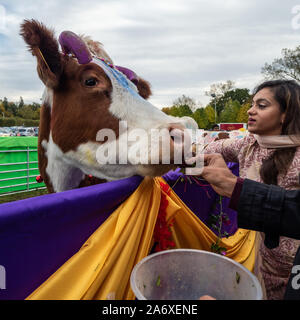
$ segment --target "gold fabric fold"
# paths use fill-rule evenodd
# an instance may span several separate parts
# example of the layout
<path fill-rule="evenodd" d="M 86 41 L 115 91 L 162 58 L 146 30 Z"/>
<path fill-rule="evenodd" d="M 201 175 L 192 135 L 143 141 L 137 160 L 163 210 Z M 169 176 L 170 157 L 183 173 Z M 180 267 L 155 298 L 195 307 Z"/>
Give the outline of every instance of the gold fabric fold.
<path fill-rule="evenodd" d="M 76 253 L 30 295 L 26 299 L 31 300 L 104 300 L 108 299 L 125 300 L 130 300 L 135 298 L 130 286 L 130 275 L 133 268 L 139 261 L 148 255 L 153 244 L 153 233 L 160 204 L 161 194 L 160 182 L 166 183 L 162 178 L 151 179 L 146 177 L 132 195 L 113 212 L 110 216 L 90 237 Z M 171 228 L 173 239 L 176 244 L 176 248 L 192 248 L 210 251 L 211 244 L 216 241 L 217 237 L 182 201 L 172 190 L 170 196 L 166 195 L 168 200 L 167 215 L 167 220 L 175 220 Z M 221 245 L 227 249 L 227 256 L 242 264 L 252 271 L 254 264 L 254 256 L 255 232 L 239 229 L 233 236 L 221 241 Z"/>

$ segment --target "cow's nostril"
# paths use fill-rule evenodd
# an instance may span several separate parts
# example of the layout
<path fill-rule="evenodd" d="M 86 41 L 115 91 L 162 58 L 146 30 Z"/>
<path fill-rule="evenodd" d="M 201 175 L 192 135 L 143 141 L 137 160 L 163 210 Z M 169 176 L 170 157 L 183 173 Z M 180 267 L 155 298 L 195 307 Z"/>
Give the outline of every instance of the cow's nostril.
<path fill-rule="evenodd" d="M 180 140 L 183 140 L 184 138 L 184 128 L 179 124 L 173 124 L 171 125 L 170 125 L 168 130 L 169 130 L 170 137 L 173 142 Z"/>
<path fill-rule="evenodd" d="M 178 134 L 182 134 L 183 133 L 185 128 L 182 125 L 178 124 L 171 124 L 168 129 L 170 133 L 174 133 L 174 132 Z"/>

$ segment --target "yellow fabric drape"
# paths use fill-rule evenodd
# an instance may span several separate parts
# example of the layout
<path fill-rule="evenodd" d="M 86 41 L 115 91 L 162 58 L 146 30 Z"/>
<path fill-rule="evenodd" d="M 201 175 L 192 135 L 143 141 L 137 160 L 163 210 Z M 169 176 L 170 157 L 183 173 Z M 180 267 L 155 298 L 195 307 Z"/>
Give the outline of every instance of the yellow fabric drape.
<path fill-rule="evenodd" d="M 87 300 L 94 299 L 103 300 L 107 299 L 128 300 L 135 298 L 130 286 L 130 274 L 135 264 L 148 255 L 153 243 L 153 233 L 160 204 L 161 194 L 160 181 L 165 183 L 162 178 L 151 179 L 146 177 L 132 195 L 112 213 L 108 219 L 96 230 L 77 252 L 29 296 L 27 300 Z M 166 195 L 169 203 L 167 209 L 167 219 L 174 219 L 174 224 L 171 228 L 173 237 L 177 248 L 189 248 L 209 250 L 211 245 L 217 238 L 213 232 L 195 215 L 188 208 L 172 190 L 170 196 Z M 242 264 L 252 271 L 254 263 L 254 254 L 255 232 L 239 229 L 233 236 L 222 240 L 221 245 L 227 248 L 227 256 Z"/>

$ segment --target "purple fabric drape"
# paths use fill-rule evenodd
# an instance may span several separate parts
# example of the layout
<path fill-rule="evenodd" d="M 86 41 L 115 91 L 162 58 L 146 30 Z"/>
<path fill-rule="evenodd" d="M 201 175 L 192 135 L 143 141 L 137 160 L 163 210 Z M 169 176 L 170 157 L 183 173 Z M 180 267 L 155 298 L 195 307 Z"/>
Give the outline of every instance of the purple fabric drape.
<path fill-rule="evenodd" d="M 54 194 L 45 195 L 33 198 L 7 203 L 0 205 L 0 264 L 5 268 L 6 278 L 5 290 L 0 290 L 0 299 L 24 299 L 31 293 L 64 263 L 78 251 L 82 245 L 89 237 L 124 200 L 133 193 L 143 179 L 142 177 L 136 176 L 126 179 Z"/>

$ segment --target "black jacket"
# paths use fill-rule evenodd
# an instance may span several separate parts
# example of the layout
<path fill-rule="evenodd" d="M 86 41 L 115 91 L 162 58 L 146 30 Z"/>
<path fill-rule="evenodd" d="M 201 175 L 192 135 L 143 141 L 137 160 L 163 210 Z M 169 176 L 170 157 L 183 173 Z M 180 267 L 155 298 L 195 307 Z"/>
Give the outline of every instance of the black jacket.
<path fill-rule="evenodd" d="M 245 179 L 243 185 L 240 195 L 237 208 L 238 214 L 238 226 L 241 228 L 265 232 L 265 245 L 269 248 L 273 248 L 279 245 L 279 237 L 284 236 L 296 239 L 300 239 L 300 190 L 286 190 L 278 186 L 262 184 L 251 180 Z M 300 299 L 300 247 L 295 257 L 294 263 L 289 280 L 285 295 L 285 299 Z"/>

